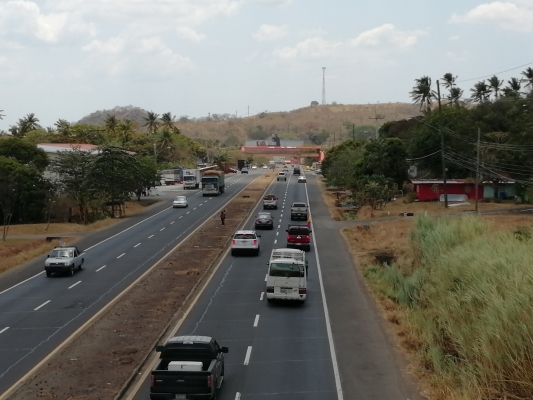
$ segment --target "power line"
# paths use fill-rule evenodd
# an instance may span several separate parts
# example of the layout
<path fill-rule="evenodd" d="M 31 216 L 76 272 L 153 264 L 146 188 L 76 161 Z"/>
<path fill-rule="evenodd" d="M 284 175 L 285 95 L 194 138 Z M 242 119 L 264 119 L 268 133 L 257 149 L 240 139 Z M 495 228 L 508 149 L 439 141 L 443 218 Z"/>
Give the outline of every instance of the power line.
<path fill-rule="evenodd" d="M 438 150 L 434 152 L 425 156 L 420 157 L 416 158 L 409 158 L 405 160 L 407 161 L 414 161 L 419 160 L 430 157 L 441 152 L 441 150 Z"/>
<path fill-rule="evenodd" d="M 471 78 L 457 81 L 456 83 L 466 82 L 475 80 L 482 79 L 496 75 L 512 71 L 529 65 L 533 64 L 533 62 L 529 62 L 529 63 L 522 65 L 503 71 L 498 72 L 493 74 L 483 76 L 475 78 Z"/>

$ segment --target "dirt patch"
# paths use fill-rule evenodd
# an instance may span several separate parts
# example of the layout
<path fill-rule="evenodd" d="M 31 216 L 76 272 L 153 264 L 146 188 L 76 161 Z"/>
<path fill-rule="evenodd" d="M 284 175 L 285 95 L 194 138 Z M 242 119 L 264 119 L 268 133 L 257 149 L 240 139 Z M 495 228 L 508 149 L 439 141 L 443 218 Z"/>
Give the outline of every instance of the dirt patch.
<path fill-rule="evenodd" d="M 13 400 L 25 400 L 49 398 L 56 399 L 100 400 L 114 398 L 145 358 L 168 327 L 182 316 L 181 308 L 185 305 L 192 288 L 196 287 L 208 274 L 212 266 L 222 254 L 234 231 L 240 227 L 273 178 L 271 174 L 265 174 L 257 179 L 226 207 L 227 217 L 225 226 L 221 226 L 220 221 L 216 216 L 164 260 L 81 334 L 77 336 L 14 394 L 9 398 Z"/>

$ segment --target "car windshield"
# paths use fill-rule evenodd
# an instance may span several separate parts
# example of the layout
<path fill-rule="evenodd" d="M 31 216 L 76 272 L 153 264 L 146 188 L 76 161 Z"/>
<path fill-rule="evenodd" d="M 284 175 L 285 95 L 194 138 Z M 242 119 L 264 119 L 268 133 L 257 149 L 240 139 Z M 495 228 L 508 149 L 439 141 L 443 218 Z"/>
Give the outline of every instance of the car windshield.
<path fill-rule="evenodd" d="M 182 179 L 185 181 L 194 181 L 195 179 L 195 177 L 193 176 L 186 176 Z"/>
<path fill-rule="evenodd" d="M 272 263 L 270 266 L 269 275 L 275 277 L 284 277 L 288 278 L 293 277 L 303 277 L 304 272 L 300 265 L 291 263 Z"/>
<path fill-rule="evenodd" d="M 177 196 L 175 199 L 175 201 L 182 201 L 186 200 L 186 196 Z"/>
<path fill-rule="evenodd" d="M 256 239 L 256 235 L 254 234 L 235 234 L 234 239 Z"/>
<path fill-rule="evenodd" d="M 64 257 L 70 257 L 70 258 L 74 257 L 73 251 L 71 250 L 53 250 L 50 256 L 53 257 L 59 258 Z"/>

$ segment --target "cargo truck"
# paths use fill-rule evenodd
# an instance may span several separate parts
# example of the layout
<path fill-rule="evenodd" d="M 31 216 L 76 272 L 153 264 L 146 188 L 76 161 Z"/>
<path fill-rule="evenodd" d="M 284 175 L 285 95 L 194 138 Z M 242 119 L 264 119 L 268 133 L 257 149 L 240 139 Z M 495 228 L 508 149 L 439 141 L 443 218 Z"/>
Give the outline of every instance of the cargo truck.
<path fill-rule="evenodd" d="M 285 300 L 296 301 L 302 303 L 305 301 L 307 294 L 307 278 L 308 266 L 304 251 L 296 249 L 281 248 L 279 249 L 273 249 L 268 264 L 268 270 L 266 284 L 266 295 L 268 303 L 274 300 Z"/>
<path fill-rule="evenodd" d="M 182 181 L 181 170 L 182 169 L 168 169 L 160 171 L 161 181 L 161 183 L 167 185 L 173 185 L 178 184 Z"/>
<path fill-rule="evenodd" d="M 201 179 L 202 185 L 202 192 L 203 196 L 207 196 L 218 195 L 225 192 L 225 185 L 224 172 L 212 170 L 207 170 L 209 171 L 205 171 Z"/>
<path fill-rule="evenodd" d="M 205 336 L 178 336 L 172 338 L 164 345 L 156 347 L 156 351 L 161 353 L 160 360 L 151 372 L 150 399 L 155 400 L 180 399 L 216 399 L 218 392 L 224 380 L 224 354 L 228 352 L 228 348 L 220 346 L 213 338 Z"/>
<path fill-rule="evenodd" d="M 201 179 L 202 175 L 200 170 L 198 169 L 185 169 L 182 171 L 183 175 L 183 181 L 184 189 L 197 189 L 200 187 Z"/>

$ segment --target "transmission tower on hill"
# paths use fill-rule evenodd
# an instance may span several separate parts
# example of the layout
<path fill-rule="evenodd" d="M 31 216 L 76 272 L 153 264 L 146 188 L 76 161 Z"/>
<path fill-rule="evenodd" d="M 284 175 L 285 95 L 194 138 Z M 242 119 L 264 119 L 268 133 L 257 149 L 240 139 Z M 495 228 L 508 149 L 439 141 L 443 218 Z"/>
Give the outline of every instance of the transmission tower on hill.
<path fill-rule="evenodd" d="M 323 80 L 322 97 L 322 105 L 326 105 L 326 96 L 325 79 L 325 71 L 326 67 L 322 67 L 323 71 Z"/>

